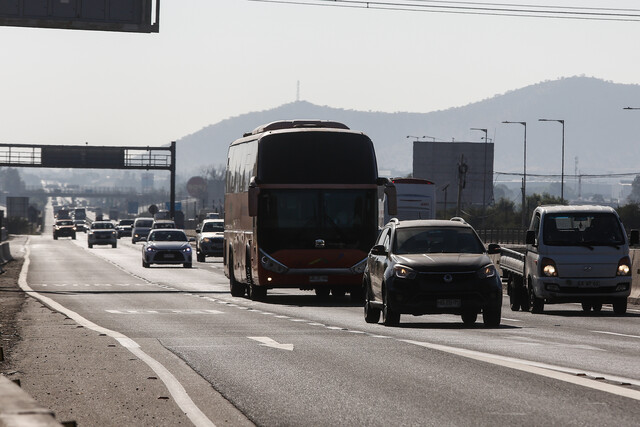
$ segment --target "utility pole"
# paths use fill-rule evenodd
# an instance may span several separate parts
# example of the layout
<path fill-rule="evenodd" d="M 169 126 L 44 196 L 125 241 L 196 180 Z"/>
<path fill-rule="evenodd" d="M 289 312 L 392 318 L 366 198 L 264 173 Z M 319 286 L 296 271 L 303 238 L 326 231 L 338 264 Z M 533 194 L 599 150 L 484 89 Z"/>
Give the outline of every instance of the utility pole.
<path fill-rule="evenodd" d="M 468 169 L 468 165 L 464 161 L 464 155 L 461 155 L 460 163 L 459 161 L 458 166 L 458 192 L 457 199 L 456 216 L 461 216 L 461 202 L 462 192 L 466 185 L 466 176 Z"/>

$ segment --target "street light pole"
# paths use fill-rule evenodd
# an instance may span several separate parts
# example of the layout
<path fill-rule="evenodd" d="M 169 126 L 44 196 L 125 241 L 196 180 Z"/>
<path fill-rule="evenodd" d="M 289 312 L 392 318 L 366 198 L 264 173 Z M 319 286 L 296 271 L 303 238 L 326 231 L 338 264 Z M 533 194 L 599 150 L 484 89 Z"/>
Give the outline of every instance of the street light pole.
<path fill-rule="evenodd" d="M 527 130 L 527 122 L 508 121 L 504 121 L 501 123 L 510 124 L 520 124 L 524 126 L 524 156 L 523 169 L 522 192 L 522 222 L 523 226 L 527 227 L 526 220 L 526 213 L 527 215 L 526 208 L 526 152 Z"/>
<path fill-rule="evenodd" d="M 482 228 L 484 229 L 485 224 L 486 210 L 486 186 L 487 164 L 487 152 L 488 134 L 488 130 L 485 128 L 470 128 L 471 130 L 475 130 L 484 132 L 485 136 L 484 153 L 484 159 L 483 182 L 483 189 L 482 212 Z"/>
<path fill-rule="evenodd" d="M 564 203 L 564 181 L 565 149 L 565 121 L 558 119 L 539 119 L 539 121 L 548 122 L 557 122 L 562 124 L 562 158 L 561 179 L 561 202 Z"/>

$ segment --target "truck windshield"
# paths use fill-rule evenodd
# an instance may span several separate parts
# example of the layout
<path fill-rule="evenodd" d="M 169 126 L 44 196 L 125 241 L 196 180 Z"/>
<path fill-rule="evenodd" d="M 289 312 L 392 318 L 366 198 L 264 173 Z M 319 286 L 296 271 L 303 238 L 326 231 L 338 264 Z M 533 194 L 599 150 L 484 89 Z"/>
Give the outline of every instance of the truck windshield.
<path fill-rule="evenodd" d="M 557 246 L 574 246 L 578 245 L 599 246 L 622 245 L 626 242 L 620 222 L 615 215 L 606 213 L 563 213 L 561 214 L 549 214 L 545 216 L 543 227 L 543 240 L 546 245 Z"/>

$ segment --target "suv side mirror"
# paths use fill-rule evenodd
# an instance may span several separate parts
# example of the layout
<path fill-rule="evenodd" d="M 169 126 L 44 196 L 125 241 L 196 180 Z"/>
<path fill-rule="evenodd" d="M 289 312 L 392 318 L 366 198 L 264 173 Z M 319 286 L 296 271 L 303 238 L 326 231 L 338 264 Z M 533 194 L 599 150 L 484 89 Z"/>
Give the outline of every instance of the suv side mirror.
<path fill-rule="evenodd" d="M 501 249 L 499 245 L 494 243 L 492 243 L 488 245 L 488 254 L 495 254 L 500 253 Z"/>
<path fill-rule="evenodd" d="M 636 244 L 640 243 L 640 230 L 634 229 L 635 230 L 631 230 L 630 239 L 630 245 L 638 245 Z"/>
<path fill-rule="evenodd" d="M 387 251 L 385 249 L 384 245 L 376 245 L 372 247 L 371 251 L 370 251 L 372 255 L 381 256 L 387 255 Z"/>

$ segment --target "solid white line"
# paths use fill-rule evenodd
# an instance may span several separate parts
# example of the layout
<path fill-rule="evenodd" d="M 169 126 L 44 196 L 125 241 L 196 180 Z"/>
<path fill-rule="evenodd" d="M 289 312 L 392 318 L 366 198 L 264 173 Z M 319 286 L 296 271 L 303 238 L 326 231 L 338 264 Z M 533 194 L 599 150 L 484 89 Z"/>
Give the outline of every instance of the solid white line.
<path fill-rule="evenodd" d="M 24 245 L 26 247 L 23 266 L 19 276 L 19 284 L 25 293 L 37 299 L 54 310 L 66 315 L 80 325 L 97 332 L 111 337 L 115 339 L 123 346 L 143 361 L 155 372 L 165 385 L 177 404 L 194 425 L 199 426 L 204 426 L 215 427 L 215 425 L 196 405 L 191 399 L 184 388 L 174 375 L 160 363 L 144 352 L 135 341 L 120 333 L 100 326 L 92 322 L 73 311 L 65 307 L 48 297 L 42 295 L 34 291 L 27 283 L 27 275 L 30 262 L 30 257 L 29 238 Z"/>
<path fill-rule="evenodd" d="M 611 335 L 625 337 L 640 339 L 640 336 L 634 335 L 625 334 L 609 332 L 605 331 L 590 331 L 594 333 L 595 333 Z"/>
<path fill-rule="evenodd" d="M 640 381 L 636 380 L 597 373 L 540 363 L 509 357 L 502 356 L 470 350 L 431 343 L 408 340 L 400 340 L 400 341 L 430 349 L 444 352 L 484 362 L 562 381 L 636 400 L 640 400 L 640 391 L 635 390 L 594 380 L 583 376 L 578 376 L 579 374 L 586 375 L 590 377 L 602 377 L 606 379 L 623 383 L 628 383 L 636 386 L 640 385 Z"/>

